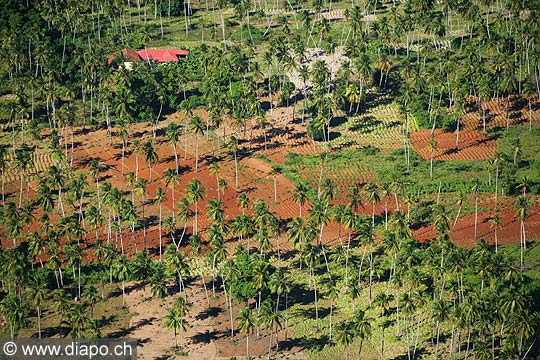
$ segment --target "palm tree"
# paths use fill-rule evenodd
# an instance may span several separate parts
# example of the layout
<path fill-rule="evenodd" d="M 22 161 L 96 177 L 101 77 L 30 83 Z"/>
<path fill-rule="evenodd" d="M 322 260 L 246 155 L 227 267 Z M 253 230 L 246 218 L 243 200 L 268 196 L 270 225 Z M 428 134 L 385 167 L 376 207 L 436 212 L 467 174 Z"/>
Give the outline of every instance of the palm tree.
<path fill-rule="evenodd" d="M 183 231 L 178 244 L 177 246 L 179 247 L 183 238 L 184 237 L 189 219 L 193 216 L 193 212 L 190 207 L 191 206 L 191 202 L 188 195 L 186 195 L 181 198 L 178 202 L 178 207 L 177 214 L 179 218 L 179 220 L 183 222 L 184 223 L 183 227 Z"/>
<path fill-rule="evenodd" d="M 516 201 L 514 207 L 516 210 L 516 217 L 520 222 L 520 268 L 523 273 L 524 268 L 523 265 L 524 265 L 523 260 L 524 260 L 523 255 L 524 251 L 526 248 L 525 220 L 530 212 L 530 202 L 526 197 L 522 195 Z"/>
<path fill-rule="evenodd" d="M 184 313 L 176 306 L 172 306 L 167 309 L 167 313 L 165 317 L 165 326 L 169 329 L 174 329 L 174 345 L 176 350 L 178 348 L 177 337 L 177 330 L 180 329 L 184 332 L 187 328 L 188 323 L 184 318 Z M 183 345 L 183 335 L 182 337 L 182 347 Z"/>
<path fill-rule="evenodd" d="M 167 141 L 172 145 L 175 159 L 176 170 L 176 174 L 178 174 L 179 170 L 179 162 L 178 158 L 177 147 L 176 146 L 181 136 L 179 127 L 176 123 L 172 122 L 167 125 L 166 131 Z"/>
<path fill-rule="evenodd" d="M 195 205 L 194 218 L 194 230 L 193 234 L 196 235 L 198 234 L 198 202 L 203 198 L 205 190 L 200 181 L 196 178 L 187 184 L 187 192 L 191 203 Z"/>
<path fill-rule="evenodd" d="M 455 227 L 459 218 L 463 204 L 463 203 L 466 199 L 466 195 L 465 192 L 461 191 L 459 191 L 457 197 L 456 204 L 458 207 L 458 209 L 455 220 L 454 219 L 453 227 Z"/>
<path fill-rule="evenodd" d="M 355 336 L 360 337 L 360 343 L 358 355 L 360 359 L 362 349 L 363 341 L 371 336 L 371 323 L 374 319 L 367 317 L 365 311 L 357 309 L 353 316 L 352 320 L 354 328 Z"/>
<path fill-rule="evenodd" d="M 93 158 L 94 159 L 91 159 L 89 163 L 91 176 L 93 177 L 96 183 L 96 187 L 98 199 L 98 206 L 99 210 L 101 208 L 100 191 L 99 182 L 101 167 L 99 162 L 97 159 Z"/>
<path fill-rule="evenodd" d="M 143 150 L 143 146 L 140 140 L 137 139 L 132 142 L 133 153 L 135 154 L 136 166 L 135 173 L 135 177 L 136 181 L 138 179 L 139 165 L 139 155 L 141 154 Z"/>
<path fill-rule="evenodd" d="M 195 171 L 198 172 L 199 149 L 199 135 L 204 135 L 205 129 L 204 123 L 203 123 L 201 119 L 197 114 L 190 119 L 189 126 L 190 130 L 194 135 L 195 133 L 196 147 L 196 158 Z"/>
<path fill-rule="evenodd" d="M 522 147 L 521 142 L 519 138 L 515 138 L 511 140 L 511 144 L 510 145 L 512 146 L 513 162 L 515 166 L 521 157 L 522 153 Z"/>
<path fill-rule="evenodd" d="M 32 155 L 32 150 L 26 145 L 24 145 L 20 148 L 15 150 L 14 157 L 15 166 L 18 171 L 20 175 L 20 181 L 19 204 L 20 208 L 22 204 L 23 180 L 30 165 L 32 161 L 33 156 Z"/>
<path fill-rule="evenodd" d="M 176 246 L 174 244 L 170 244 L 165 251 L 165 265 L 168 270 L 176 273 L 178 277 L 178 281 L 179 291 L 184 291 L 184 296 L 186 296 L 185 289 L 182 276 L 182 272 L 186 272 L 188 269 L 188 265 L 185 260 L 184 253 L 177 250 Z"/>
<path fill-rule="evenodd" d="M 381 328 L 382 332 L 381 341 L 381 358 L 384 359 L 384 340 L 385 336 L 384 331 L 386 326 L 385 321 L 385 316 L 390 308 L 390 304 L 394 297 L 393 295 L 384 293 L 378 293 L 373 302 L 374 307 L 379 311 L 381 318 Z"/>
<path fill-rule="evenodd" d="M 355 333 L 354 324 L 350 322 L 341 322 L 336 325 L 336 339 L 338 343 L 345 345 L 346 355 L 345 359 L 348 360 L 349 356 L 349 345 L 354 341 Z"/>
<path fill-rule="evenodd" d="M 252 309 L 248 307 L 240 309 L 240 313 L 237 318 L 238 322 L 238 328 L 241 333 L 246 335 L 246 355 L 248 359 L 250 358 L 249 353 L 249 335 L 253 333 L 255 325 Z"/>
<path fill-rule="evenodd" d="M 113 273 L 116 278 L 122 282 L 122 306 L 125 307 L 125 282 L 129 277 L 130 272 L 128 258 L 124 255 L 122 255 L 113 260 Z"/>
<path fill-rule="evenodd" d="M 151 140 L 147 140 L 143 145 L 143 149 L 145 157 L 145 161 L 149 166 L 149 182 L 152 182 L 152 165 L 157 163 L 159 160 L 158 155 L 154 146 L 153 145 Z"/>
<path fill-rule="evenodd" d="M 302 209 L 305 204 L 306 204 L 307 200 L 308 199 L 307 194 L 309 190 L 308 185 L 303 182 L 299 182 L 296 186 L 292 196 L 292 200 L 299 205 L 299 215 L 300 219 L 302 216 Z"/>
<path fill-rule="evenodd" d="M 228 143 L 227 144 L 229 151 L 233 152 L 234 156 L 235 166 L 235 189 L 238 190 L 238 163 L 237 156 L 238 146 L 238 142 L 235 136 L 231 136 Z"/>
<path fill-rule="evenodd" d="M 121 119 L 118 124 L 119 128 L 118 135 L 120 137 L 122 144 L 122 168 L 121 175 L 124 176 L 124 165 L 125 153 L 125 149 L 128 143 L 129 137 L 128 129 L 128 125 L 126 121 Z"/>
<path fill-rule="evenodd" d="M 219 176 L 220 168 L 220 164 L 218 160 L 214 159 L 213 159 L 209 167 L 209 170 L 210 174 L 216 177 L 216 189 L 218 200 L 220 199 L 220 192 L 219 187 L 220 181 Z"/>
<path fill-rule="evenodd" d="M 498 229 L 501 223 L 501 219 L 497 209 L 497 211 L 496 214 L 489 219 L 491 225 L 494 229 L 495 253 L 496 252 L 497 254 L 498 250 Z"/>
<path fill-rule="evenodd" d="M 95 305 L 98 301 L 98 291 L 95 286 L 91 285 L 87 286 L 86 286 L 82 293 L 82 296 L 86 301 L 89 304 L 91 312 L 91 318 L 95 317 L 94 316 L 94 309 Z"/>
<path fill-rule="evenodd" d="M 7 148 L 5 145 L 1 145 L 3 146 L 0 146 L 0 161 L 1 181 L 2 201 L 2 205 L 5 206 L 5 170 L 7 166 L 8 162 L 7 156 L 8 152 Z"/>
<path fill-rule="evenodd" d="M 250 203 L 249 198 L 248 198 L 246 193 L 244 192 L 243 192 L 239 194 L 237 198 L 237 204 L 242 211 L 242 215 L 245 215 L 245 209 L 246 211 L 249 207 Z"/>
<path fill-rule="evenodd" d="M 175 200 L 175 184 L 179 183 L 180 178 L 178 174 L 178 172 L 171 168 L 167 168 L 163 173 L 165 186 L 169 187 L 171 190 L 173 216 L 174 218 Z"/>
<path fill-rule="evenodd" d="M 361 92 L 360 87 L 356 84 L 350 84 L 347 88 L 345 92 L 345 95 L 350 105 L 349 104 L 349 109 L 348 113 L 351 114 L 353 104 L 355 103 L 357 104 L 355 113 L 358 113 L 359 109 L 361 96 Z"/>
<path fill-rule="evenodd" d="M 435 355 L 437 359 L 438 357 L 439 336 L 440 334 L 440 324 L 448 319 L 449 314 L 448 313 L 448 306 L 444 300 L 437 299 L 434 302 L 431 309 L 432 317 L 436 322 L 436 344 Z"/>
<path fill-rule="evenodd" d="M 77 338 L 80 338 L 81 332 L 86 326 L 89 320 L 89 318 L 86 312 L 86 305 L 82 303 L 78 303 L 80 304 L 75 304 L 71 306 L 69 316 L 67 320 L 69 325 L 71 326 L 71 332 L 77 336 Z"/>
<path fill-rule="evenodd" d="M 474 238 L 476 241 L 477 237 L 477 233 L 478 215 L 478 202 L 479 188 L 480 184 L 478 180 L 479 179 L 474 179 L 471 189 L 475 196 L 475 217 L 474 234 Z"/>
<path fill-rule="evenodd" d="M 47 296 L 47 285 L 45 277 L 43 276 L 43 272 L 39 271 L 34 273 L 30 279 L 30 288 L 29 294 L 31 298 L 31 301 L 36 308 L 37 318 L 38 332 L 38 336 L 41 340 L 41 313 L 42 305 L 44 300 Z"/>
<path fill-rule="evenodd" d="M 437 151 L 437 148 L 438 144 L 434 137 L 433 133 L 432 136 L 428 146 L 428 148 L 430 152 L 430 179 L 434 178 L 433 177 L 433 163 L 434 157 Z"/>
<path fill-rule="evenodd" d="M 145 199 L 145 195 L 147 190 L 148 182 L 145 178 L 141 178 L 136 182 L 135 186 L 135 190 L 141 197 L 142 220 L 143 226 L 143 231 L 144 249 L 146 249 L 146 220 L 144 211 Z M 131 206 L 131 204 L 127 207 Z M 136 242 L 135 245 L 136 247 Z"/>
<path fill-rule="evenodd" d="M 158 202 L 159 204 L 159 221 L 158 225 L 159 237 L 159 258 L 161 262 L 162 260 L 162 203 L 167 200 L 166 197 L 165 193 L 161 187 L 157 187 L 155 196 L 154 200 Z"/>
<path fill-rule="evenodd" d="M 273 178 L 274 186 L 274 202 L 277 202 L 277 175 L 281 174 L 282 170 L 281 166 L 277 165 L 273 165 L 271 169 L 270 174 Z"/>
<path fill-rule="evenodd" d="M 151 268 L 151 273 L 149 282 L 151 286 L 152 297 L 158 299 L 164 299 L 168 292 L 166 284 L 165 268 L 162 262 L 153 262 Z"/>
<path fill-rule="evenodd" d="M 372 227 L 375 227 L 375 205 L 380 202 L 379 188 L 378 187 L 375 183 L 367 183 L 365 187 L 366 197 L 367 201 L 371 203 L 372 205 Z"/>

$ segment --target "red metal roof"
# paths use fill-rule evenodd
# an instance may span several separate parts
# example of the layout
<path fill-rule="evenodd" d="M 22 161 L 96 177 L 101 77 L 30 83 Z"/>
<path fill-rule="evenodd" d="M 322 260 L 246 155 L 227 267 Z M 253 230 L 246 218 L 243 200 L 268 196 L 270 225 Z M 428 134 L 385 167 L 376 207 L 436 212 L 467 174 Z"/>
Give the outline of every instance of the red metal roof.
<path fill-rule="evenodd" d="M 149 59 L 156 62 L 174 62 L 178 61 L 179 57 L 188 57 L 189 52 L 185 50 L 167 49 L 145 49 L 139 50 L 136 53 L 140 59 L 145 60 Z"/>

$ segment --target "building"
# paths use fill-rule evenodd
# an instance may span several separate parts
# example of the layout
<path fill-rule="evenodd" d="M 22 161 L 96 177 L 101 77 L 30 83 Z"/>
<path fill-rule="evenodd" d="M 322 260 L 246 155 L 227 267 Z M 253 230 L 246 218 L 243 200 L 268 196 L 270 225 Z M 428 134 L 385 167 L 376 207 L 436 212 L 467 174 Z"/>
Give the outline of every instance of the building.
<path fill-rule="evenodd" d="M 108 56 L 108 63 L 116 67 L 123 63 L 125 68 L 128 69 L 132 68 L 134 62 L 147 61 L 155 63 L 159 63 L 178 62 L 180 59 L 185 58 L 189 55 L 189 51 L 177 49 L 152 49 L 132 50 L 124 48 L 118 56 Z"/>

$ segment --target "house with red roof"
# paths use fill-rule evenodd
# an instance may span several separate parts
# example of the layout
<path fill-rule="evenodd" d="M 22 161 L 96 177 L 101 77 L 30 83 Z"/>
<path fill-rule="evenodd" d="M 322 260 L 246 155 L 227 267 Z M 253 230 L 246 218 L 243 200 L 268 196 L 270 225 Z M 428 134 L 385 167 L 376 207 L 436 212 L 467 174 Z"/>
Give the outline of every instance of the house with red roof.
<path fill-rule="evenodd" d="M 108 56 L 108 63 L 114 65 L 118 66 L 119 63 L 123 63 L 125 68 L 128 69 L 132 68 L 134 62 L 145 61 L 156 63 L 178 62 L 180 59 L 185 58 L 189 55 L 189 51 L 177 49 L 152 49 L 132 50 L 124 48 L 119 56 Z"/>

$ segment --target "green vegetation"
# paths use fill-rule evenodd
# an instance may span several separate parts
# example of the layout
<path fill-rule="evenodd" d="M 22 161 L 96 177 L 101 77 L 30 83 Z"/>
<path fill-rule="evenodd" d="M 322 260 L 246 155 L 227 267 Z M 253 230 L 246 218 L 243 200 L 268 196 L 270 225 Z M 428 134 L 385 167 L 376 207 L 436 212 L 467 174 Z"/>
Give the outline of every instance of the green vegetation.
<path fill-rule="evenodd" d="M 311 359 L 379 358 L 384 359 L 526 359 L 540 356 L 540 254 L 538 221 L 540 186 L 538 107 L 540 68 L 540 3 L 536 1 L 409 0 L 337 1 L 145 1 L 87 0 L 74 2 L 4 0 L 0 5 L 0 160 L 1 182 L 0 229 L 0 337 L 74 337 L 129 336 L 130 294 L 137 285 L 143 286 L 143 301 L 151 297 L 162 303 L 166 315 L 139 326 L 161 326 L 175 335 L 157 351 L 189 357 L 196 336 L 185 338 L 191 319 L 199 316 L 187 298 L 200 287 L 206 312 L 218 307 L 214 342 L 228 340 L 238 356 L 290 357 L 297 348 Z M 463 150 L 462 131 L 483 132 L 498 145 L 484 160 L 435 160 L 440 130 L 455 135 L 455 147 L 445 150 L 450 156 Z M 187 58 L 165 61 L 123 59 L 122 48 L 145 51 L 156 47 L 189 49 Z M 413 134 L 432 129 L 427 160 L 414 151 Z M 500 111 L 485 108 L 496 101 Z"/>

